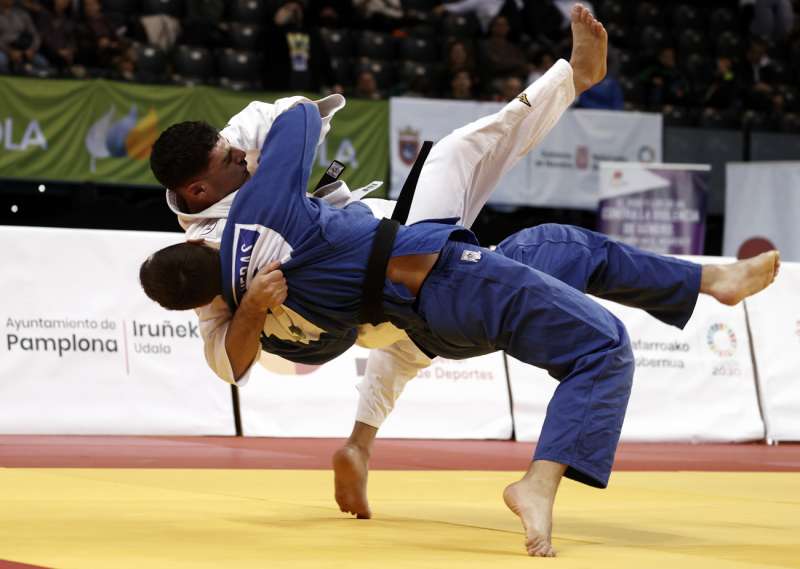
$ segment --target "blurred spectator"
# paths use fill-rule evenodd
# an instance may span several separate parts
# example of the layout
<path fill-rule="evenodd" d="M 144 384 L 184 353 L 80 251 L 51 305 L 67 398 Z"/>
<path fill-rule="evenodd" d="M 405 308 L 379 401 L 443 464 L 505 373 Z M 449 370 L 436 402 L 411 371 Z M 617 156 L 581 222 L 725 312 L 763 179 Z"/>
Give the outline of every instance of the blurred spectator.
<path fill-rule="evenodd" d="M 24 71 L 29 69 L 44 70 L 50 66 L 47 61 L 39 52 L 41 45 L 41 39 L 30 15 L 24 10 L 13 5 L 15 0 L 0 0 L 0 73 L 6 73 L 10 70 L 16 72 Z"/>
<path fill-rule="evenodd" d="M 762 40 L 754 38 L 747 49 L 745 61 L 740 68 L 741 85 L 744 91 L 744 98 L 748 108 L 759 110 L 767 110 L 770 106 L 770 100 L 773 90 L 771 84 L 774 80 L 774 75 L 770 60 L 767 54 L 767 44 Z"/>
<path fill-rule="evenodd" d="M 533 48 L 529 54 L 530 63 L 528 67 L 527 83 L 531 84 L 537 80 L 546 73 L 547 70 L 555 63 L 556 59 L 553 53 L 548 50 L 539 48 Z"/>
<path fill-rule="evenodd" d="M 38 26 L 43 38 L 42 45 L 42 52 L 54 66 L 63 72 L 68 72 L 74 76 L 81 77 L 85 76 L 85 68 L 76 64 L 79 44 L 79 23 L 73 9 L 72 0 L 54 0 L 52 12 L 48 11 L 41 11 Z"/>
<path fill-rule="evenodd" d="M 524 5 L 523 0 L 456 0 L 458 1 L 439 5 L 434 10 L 435 14 L 442 15 L 446 12 L 456 14 L 468 14 L 473 13 L 478 20 L 485 34 L 490 28 L 491 24 L 496 17 L 502 13 L 512 12 L 510 15 L 523 11 Z"/>
<path fill-rule="evenodd" d="M 283 1 L 274 13 L 268 15 L 266 38 L 264 84 L 267 89 L 299 91 L 319 91 L 324 87 L 331 87 L 338 91 L 342 90 L 340 85 L 334 85 L 329 57 L 325 50 L 317 28 L 306 24 L 304 5 L 295 0 Z"/>
<path fill-rule="evenodd" d="M 132 80 L 135 67 L 135 57 L 126 38 L 120 37 L 108 19 L 103 12 L 100 0 L 84 0 L 84 33 L 82 50 L 86 64 L 91 68 L 103 68 L 115 71 L 117 75 L 124 79 Z"/>
<path fill-rule="evenodd" d="M 377 83 L 373 73 L 367 70 L 363 70 L 357 76 L 354 95 L 357 98 L 375 100 L 381 99 L 381 95 L 377 87 Z"/>
<path fill-rule="evenodd" d="M 448 48 L 447 67 L 448 74 L 451 76 L 461 71 L 466 71 L 471 74 L 475 72 L 475 61 L 465 42 L 461 40 L 455 40 L 450 43 Z"/>
<path fill-rule="evenodd" d="M 401 0 L 353 0 L 353 5 L 359 17 L 363 22 L 365 27 L 372 29 L 379 30 L 391 31 L 401 26 L 403 22 L 404 13 Z"/>
<path fill-rule="evenodd" d="M 510 41 L 509 35 L 511 30 L 507 18 L 501 15 L 495 18 L 490 26 L 489 37 L 482 42 L 481 55 L 484 64 L 485 72 L 491 79 L 513 75 L 520 76 L 527 74 L 527 63 L 521 49 Z"/>
<path fill-rule="evenodd" d="M 791 0 L 756 0 L 754 7 L 754 17 L 751 28 L 752 33 L 756 35 L 773 39 L 780 41 L 787 37 L 793 26 L 794 20 L 794 13 Z"/>
<path fill-rule="evenodd" d="M 310 25 L 317 27 L 334 28 L 349 27 L 353 19 L 353 4 L 352 0 L 309 0 L 307 12 Z"/>
<path fill-rule="evenodd" d="M 182 23 L 182 33 L 181 40 L 182 44 L 212 47 L 221 46 L 224 42 L 225 37 L 219 23 L 223 18 L 225 7 L 225 0 L 185 0 L 185 13 Z"/>
<path fill-rule="evenodd" d="M 494 98 L 496 101 L 507 102 L 512 100 L 519 96 L 524 89 L 524 86 L 521 78 L 514 76 L 508 76 L 497 81 L 498 91 Z"/>
<path fill-rule="evenodd" d="M 450 91 L 447 93 L 446 98 L 461 100 L 470 100 L 475 98 L 474 87 L 474 83 L 471 75 L 466 69 L 455 73 L 452 77 L 450 83 Z"/>
<path fill-rule="evenodd" d="M 732 107 L 736 100 L 738 84 L 736 76 L 731 59 L 727 57 L 719 57 L 717 60 L 717 67 L 711 83 L 706 92 L 704 102 L 705 106 L 720 109 L 727 109 Z"/>
<path fill-rule="evenodd" d="M 624 98 L 622 88 L 618 80 L 608 73 L 602 81 L 590 89 L 581 94 L 576 104 L 578 108 L 594 109 L 623 110 L 624 106 Z"/>
<path fill-rule="evenodd" d="M 642 84 L 645 104 L 652 109 L 660 109 L 665 105 L 685 105 L 689 97 L 689 82 L 677 68 L 674 48 L 670 47 L 660 49 L 657 61 L 646 68 L 641 74 L 639 79 Z"/>

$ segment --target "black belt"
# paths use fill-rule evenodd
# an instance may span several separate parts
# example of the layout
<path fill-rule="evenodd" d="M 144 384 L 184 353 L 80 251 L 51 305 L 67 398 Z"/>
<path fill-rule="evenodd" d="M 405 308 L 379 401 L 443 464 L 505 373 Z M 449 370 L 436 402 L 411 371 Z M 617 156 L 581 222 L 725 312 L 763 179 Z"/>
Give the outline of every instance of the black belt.
<path fill-rule="evenodd" d="M 402 188 L 393 212 L 391 219 L 384 218 L 380 222 L 373 241 L 362 292 L 361 321 L 365 323 L 376 325 L 386 321 L 382 307 L 382 295 L 388 264 L 399 227 L 406 222 L 418 180 L 424 163 L 433 145 L 432 141 L 425 141 Z"/>

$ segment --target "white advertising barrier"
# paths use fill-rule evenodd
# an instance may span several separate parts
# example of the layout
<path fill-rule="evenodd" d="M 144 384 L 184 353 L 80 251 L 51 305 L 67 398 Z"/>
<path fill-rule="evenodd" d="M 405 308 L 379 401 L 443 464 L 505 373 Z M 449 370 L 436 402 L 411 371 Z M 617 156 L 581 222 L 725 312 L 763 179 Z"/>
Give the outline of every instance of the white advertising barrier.
<path fill-rule="evenodd" d="M 800 162 L 756 162 L 752 163 L 727 163 L 724 239 L 723 253 L 728 256 L 749 257 L 756 253 L 775 248 L 780 249 L 783 260 L 800 262 L 800 224 L 797 219 L 800 208 Z"/>
<path fill-rule="evenodd" d="M 240 389 L 243 429 L 245 436 L 343 437 L 349 435 L 354 423 L 358 394 L 356 386 L 362 378 L 366 367 L 368 350 L 356 346 L 338 358 L 321 366 L 309 366 L 294 364 L 270 355 L 262 356 L 261 365 L 255 367 L 247 384 Z M 507 382 L 502 354 L 496 353 L 481 357 L 457 361 L 437 358 L 433 364 L 408 383 L 394 410 L 379 431 L 379 436 L 401 438 L 453 439 L 509 439 L 511 435 L 511 416 Z"/>
<path fill-rule="evenodd" d="M 680 441 L 739 441 L 763 439 L 764 427 L 760 414 L 743 306 L 727 307 L 708 297 L 701 296 L 691 320 L 683 331 L 664 324 L 642 311 L 603 301 L 599 301 L 624 322 L 630 336 L 636 361 L 636 369 L 631 397 L 622 433 L 622 440 L 647 442 Z M 517 440 L 530 441 L 537 439 L 543 423 L 547 405 L 558 383 L 545 372 L 509 357 L 509 370 Z M 721 259 L 695 258 L 701 262 L 717 262 Z"/>
<path fill-rule="evenodd" d="M 758 376 L 762 406 L 769 439 L 777 441 L 800 441 L 800 294 L 800 263 L 783 263 L 778 278 L 769 288 L 746 301 Z"/>
<path fill-rule="evenodd" d="M 139 288 L 138 273 L 141 262 L 153 251 L 181 240 L 182 234 L 10 227 L 0 227 L 0 247 L 4 252 L 4 266 L 0 289 L 2 337 L 0 349 L 0 434 L 143 434 L 221 435 L 235 433 L 230 388 L 207 370 L 194 312 L 168 312 L 149 300 Z"/>
<path fill-rule="evenodd" d="M 618 161 L 659 162 L 662 156 L 662 114 L 653 114 L 611 111 L 576 110 L 566 112 L 547 137 L 502 179 L 489 202 L 499 204 L 576 208 L 594 210 L 598 206 L 599 183 L 598 164 L 603 161 Z M 500 109 L 503 103 L 447 101 L 399 97 L 390 99 L 391 194 L 396 198 L 424 140 L 438 141 L 454 130 Z"/>

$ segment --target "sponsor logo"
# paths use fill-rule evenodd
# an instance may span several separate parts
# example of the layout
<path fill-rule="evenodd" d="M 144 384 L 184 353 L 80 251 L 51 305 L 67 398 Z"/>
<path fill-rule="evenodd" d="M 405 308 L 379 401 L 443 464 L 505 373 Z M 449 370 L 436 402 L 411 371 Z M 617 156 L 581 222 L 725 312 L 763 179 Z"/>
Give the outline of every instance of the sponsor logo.
<path fill-rule="evenodd" d="M 524 104 L 529 107 L 531 107 L 531 105 L 525 93 L 521 93 L 516 99 Z"/>
<path fill-rule="evenodd" d="M 399 131 L 398 144 L 398 151 L 401 161 L 405 164 L 410 166 L 414 163 L 419 151 L 419 131 L 414 129 L 409 126 Z"/>
<path fill-rule="evenodd" d="M 150 109 L 140 120 L 136 104 L 130 106 L 128 114 L 121 118 L 115 120 L 116 108 L 113 104 L 106 113 L 90 126 L 85 138 L 85 145 L 91 157 L 90 164 L 90 172 L 96 172 L 97 159 L 110 158 L 125 158 L 137 160 L 147 160 L 150 155 L 152 146 L 159 134 L 158 117 L 154 109 Z"/>
<path fill-rule="evenodd" d="M 721 323 L 716 323 L 711 325 L 707 333 L 707 342 L 709 349 L 720 357 L 725 358 L 729 358 L 735 355 L 738 345 L 737 337 L 733 330 L 725 324 Z"/>
<path fill-rule="evenodd" d="M 589 150 L 588 146 L 581 145 L 576 148 L 575 159 L 575 164 L 576 168 L 580 170 L 584 170 L 588 169 L 590 160 Z"/>
<path fill-rule="evenodd" d="M 637 155 L 640 162 L 652 162 L 655 160 L 656 154 L 655 150 L 651 147 L 647 145 L 640 147 Z"/>
<path fill-rule="evenodd" d="M 16 143 L 14 140 L 14 119 L 10 117 L 6 117 L 0 124 L 0 143 L 2 143 L 5 150 L 12 151 L 24 151 L 31 147 L 38 147 L 44 150 L 47 150 L 47 140 L 37 120 L 32 120 L 28 122 L 22 135 Z"/>

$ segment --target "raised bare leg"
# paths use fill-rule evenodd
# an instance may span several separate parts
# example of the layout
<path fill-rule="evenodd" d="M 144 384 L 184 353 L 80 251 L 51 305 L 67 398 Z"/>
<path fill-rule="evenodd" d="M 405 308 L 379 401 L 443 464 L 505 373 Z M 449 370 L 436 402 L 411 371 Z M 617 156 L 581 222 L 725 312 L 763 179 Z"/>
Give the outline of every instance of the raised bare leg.
<path fill-rule="evenodd" d="M 552 521 L 554 501 L 559 484 L 566 469 L 566 465 L 544 460 L 532 461 L 528 470 L 521 480 L 506 487 L 502 497 L 509 509 L 521 519 L 526 535 L 525 545 L 528 555 L 540 557 L 555 557 L 556 553 L 552 545 Z"/>
<path fill-rule="evenodd" d="M 577 3 L 572 9 L 571 16 L 571 23 L 573 39 L 573 44 L 570 64 L 573 70 L 576 97 L 604 79 L 607 69 L 607 57 L 608 37 L 604 26 L 592 16 L 588 9 Z"/>
<path fill-rule="evenodd" d="M 342 512 L 353 514 L 359 519 L 370 519 L 372 514 L 368 504 L 367 491 L 368 464 L 373 443 L 377 432 L 376 428 L 357 421 L 347 442 L 333 456 L 333 462 L 335 489 L 335 499 Z"/>
<path fill-rule="evenodd" d="M 700 292 L 714 297 L 721 303 L 732 306 L 737 304 L 744 299 L 763 290 L 773 282 L 778 273 L 780 265 L 780 255 L 778 251 L 769 251 L 752 258 L 722 265 L 703 265 Z"/>

